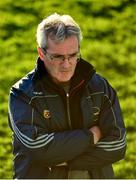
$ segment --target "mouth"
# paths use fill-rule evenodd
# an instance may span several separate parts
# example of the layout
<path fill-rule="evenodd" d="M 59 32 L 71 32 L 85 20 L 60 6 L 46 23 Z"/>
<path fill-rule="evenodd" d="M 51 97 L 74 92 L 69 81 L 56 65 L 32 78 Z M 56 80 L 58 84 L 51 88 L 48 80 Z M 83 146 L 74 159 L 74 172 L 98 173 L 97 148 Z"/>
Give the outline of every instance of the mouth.
<path fill-rule="evenodd" d="M 71 69 L 61 69 L 60 72 L 71 72 Z"/>
<path fill-rule="evenodd" d="M 68 70 L 61 70 L 60 73 L 70 73 L 72 71 Z"/>
<path fill-rule="evenodd" d="M 68 73 L 72 71 L 65 70 L 60 72 L 63 72 L 66 73 L 64 72 Z"/>

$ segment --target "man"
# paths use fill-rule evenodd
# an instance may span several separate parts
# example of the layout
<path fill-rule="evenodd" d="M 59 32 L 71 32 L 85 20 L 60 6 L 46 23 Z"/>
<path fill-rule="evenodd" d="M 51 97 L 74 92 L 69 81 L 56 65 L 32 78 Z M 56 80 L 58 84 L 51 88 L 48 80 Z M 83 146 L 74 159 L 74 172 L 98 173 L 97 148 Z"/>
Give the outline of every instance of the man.
<path fill-rule="evenodd" d="M 73 19 L 67 15 L 60 15 L 55 13 L 43 20 L 39 25 L 37 29 L 37 34 L 38 52 L 39 56 L 35 69 L 24 77 L 11 88 L 9 103 L 9 120 L 14 136 L 14 178 L 83 178 L 113 178 L 112 163 L 118 161 L 124 157 L 126 145 L 125 140 L 125 129 L 117 96 L 115 91 L 103 77 L 95 73 L 93 66 L 81 58 L 80 51 L 80 42 L 82 38 L 81 32 L 79 27 Z"/>

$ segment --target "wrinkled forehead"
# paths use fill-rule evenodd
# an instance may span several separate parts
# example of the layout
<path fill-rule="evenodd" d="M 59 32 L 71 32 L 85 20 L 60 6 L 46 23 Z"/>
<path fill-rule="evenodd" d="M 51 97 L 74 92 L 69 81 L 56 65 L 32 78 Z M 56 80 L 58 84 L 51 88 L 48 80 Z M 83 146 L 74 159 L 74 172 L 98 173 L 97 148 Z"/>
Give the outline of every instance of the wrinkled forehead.
<path fill-rule="evenodd" d="M 68 54 L 79 51 L 79 43 L 77 37 L 75 35 L 71 35 L 73 36 L 67 37 L 67 38 L 60 41 L 50 38 L 50 36 L 48 37 L 47 44 L 47 49 L 51 51 L 49 52 L 64 54 Z"/>

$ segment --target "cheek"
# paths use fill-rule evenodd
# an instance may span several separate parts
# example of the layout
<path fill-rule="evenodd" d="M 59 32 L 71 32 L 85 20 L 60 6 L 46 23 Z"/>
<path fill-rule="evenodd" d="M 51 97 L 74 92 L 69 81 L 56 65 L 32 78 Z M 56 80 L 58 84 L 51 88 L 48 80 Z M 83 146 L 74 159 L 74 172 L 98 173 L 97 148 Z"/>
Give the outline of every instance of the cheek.
<path fill-rule="evenodd" d="M 59 66 L 57 64 L 53 63 L 53 65 L 51 62 L 50 66 L 50 70 L 54 72 L 57 72 L 59 70 Z"/>
<path fill-rule="evenodd" d="M 44 60 L 44 65 L 47 71 L 50 73 L 54 71 L 55 67 L 51 62 L 45 61 Z"/>
<path fill-rule="evenodd" d="M 75 71 L 77 65 L 77 61 L 73 66 L 73 70 Z"/>
<path fill-rule="evenodd" d="M 57 75 L 59 72 L 59 67 L 57 65 L 53 64 L 48 64 L 46 67 L 48 71 L 51 75 Z"/>
<path fill-rule="evenodd" d="M 74 73 L 76 68 L 76 64 L 74 64 L 71 68 L 71 73 Z"/>

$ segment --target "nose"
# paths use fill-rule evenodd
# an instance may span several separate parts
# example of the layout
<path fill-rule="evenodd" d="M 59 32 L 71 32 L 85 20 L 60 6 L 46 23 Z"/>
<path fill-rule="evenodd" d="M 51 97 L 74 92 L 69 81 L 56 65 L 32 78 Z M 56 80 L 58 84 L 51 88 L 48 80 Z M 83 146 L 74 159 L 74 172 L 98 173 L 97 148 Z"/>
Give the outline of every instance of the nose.
<path fill-rule="evenodd" d="M 64 65 L 62 66 L 66 68 L 70 66 L 69 58 L 67 57 L 66 56 L 62 63 Z"/>

